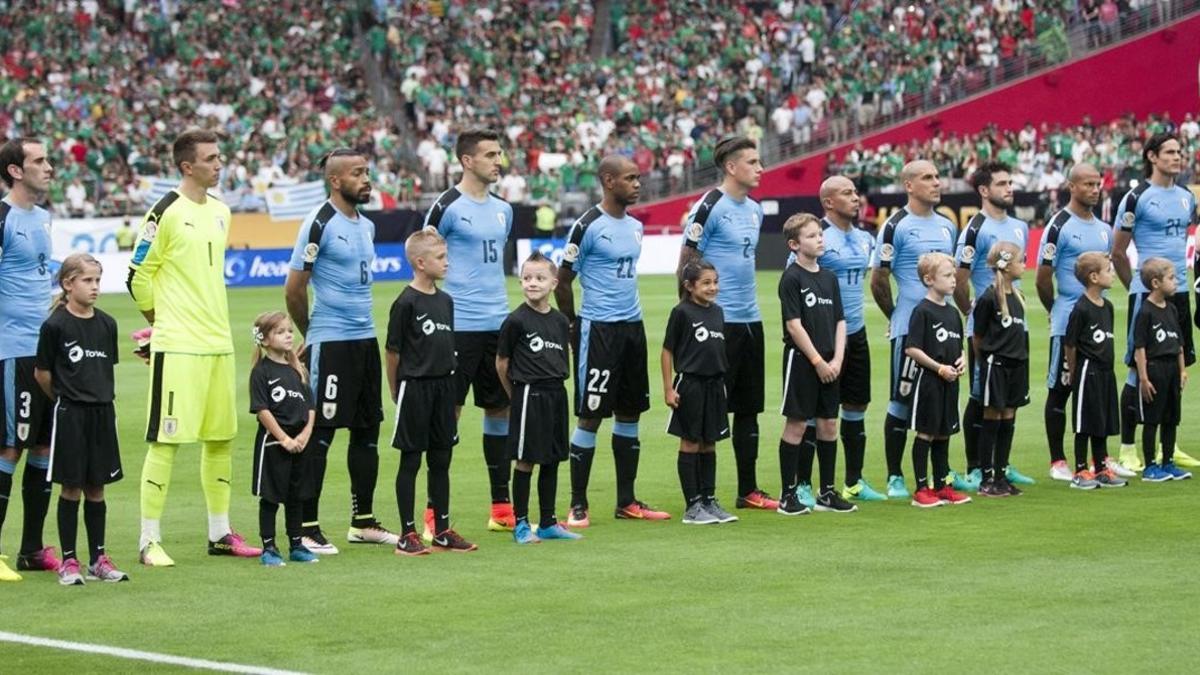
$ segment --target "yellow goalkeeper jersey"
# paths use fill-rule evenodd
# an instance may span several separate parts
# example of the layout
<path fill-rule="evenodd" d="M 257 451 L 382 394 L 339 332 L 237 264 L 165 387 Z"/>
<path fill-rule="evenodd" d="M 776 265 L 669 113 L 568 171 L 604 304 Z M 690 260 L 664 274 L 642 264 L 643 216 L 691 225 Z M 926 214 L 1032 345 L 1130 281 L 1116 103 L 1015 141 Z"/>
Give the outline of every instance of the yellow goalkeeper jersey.
<path fill-rule="evenodd" d="M 155 315 L 151 349 L 156 352 L 200 354 L 233 354 L 224 271 L 225 254 L 231 213 L 227 205 L 209 194 L 203 205 L 192 201 L 174 189 L 160 199 L 149 211 L 142 223 L 129 270 L 128 288 L 138 308 L 143 311 L 153 310 Z"/>

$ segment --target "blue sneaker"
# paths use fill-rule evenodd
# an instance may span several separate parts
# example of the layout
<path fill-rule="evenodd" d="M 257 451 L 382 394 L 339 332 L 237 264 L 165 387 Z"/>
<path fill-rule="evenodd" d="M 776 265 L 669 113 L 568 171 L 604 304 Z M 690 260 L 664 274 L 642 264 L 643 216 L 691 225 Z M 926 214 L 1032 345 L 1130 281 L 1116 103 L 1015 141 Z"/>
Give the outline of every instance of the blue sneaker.
<path fill-rule="evenodd" d="M 519 519 L 515 524 L 513 531 L 513 539 L 516 544 L 532 544 L 539 543 L 540 539 L 534 534 L 527 520 L 528 519 Z"/>
<path fill-rule="evenodd" d="M 886 495 L 888 499 L 907 499 L 912 496 L 905 485 L 903 476 L 897 475 L 892 475 L 888 477 L 887 484 Z"/>
<path fill-rule="evenodd" d="M 304 563 L 315 563 L 319 562 L 319 557 L 311 551 L 303 546 L 299 546 L 290 549 L 289 556 L 289 560 L 293 562 Z"/>
<path fill-rule="evenodd" d="M 280 553 L 277 549 L 272 547 L 273 548 L 264 549 L 260 557 L 261 564 L 268 567 L 281 567 L 286 565 Z"/>
<path fill-rule="evenodd" d="M 861 479 L 852 486 L 846 486 L 842 488 L 841 493 L 842 498 L 847 500 L 864 501 L 886 501 L 887 497 L 873 489 L 865 480 Z"/>
<path fill-rule="evenodd" d="M 796 487 L 796 494 L 798 499 L 801 504 L 810 509 L 815 508 L 816 500 L 812 492 L 810 484 L 802 483 Z"/>
<path fill-rule="evenodd" d="M 1155 463 L 1147 466 L 1142 473 L 1142 480 L 1145 482 L 1164 482 L 1172 480 L 1173 476 L 1164 469 L 1161 465 Z"/>
<path fill-rule="evenodd" d="M 1170 475 L 1172 480 L 1184 480 L 1192 478 L 1192 473 L 1179 467 L 1172 461 L 1163 464 L 1161 468 L 1165 472 Z"/>
<path fill-rule="evenodd" d="M 979 483 L 972 483 L 969 477 L 961 475 L 952 469 L 946 477 L 946 482 L 951 485 L 954 490 L 959 491 L 978 491 Z"/>
<path fill-rule="evenodd" d="M 1032 485 L 1036 483 L 1034 479 L 1021 473 L 1011 465 L 1005 469 L 1005 475 L 1009 483 L 1019 485 Z"/>
<path fill-rule="evenodd" d="M 569 530 L 560 524 L 556 523 L 548 527 L 538 527 L 536 533 L 540 539 L 549 540 L 577 540 L 583 538 L 581 534 L 573 532 Z"/>
<path fill-rule="evenodd" d="M 970 483 L 974 485 L 973 491 L 977 492 L 983 481 L 982 469 L 977 468 L 969 471 L 966 478 Z"/>

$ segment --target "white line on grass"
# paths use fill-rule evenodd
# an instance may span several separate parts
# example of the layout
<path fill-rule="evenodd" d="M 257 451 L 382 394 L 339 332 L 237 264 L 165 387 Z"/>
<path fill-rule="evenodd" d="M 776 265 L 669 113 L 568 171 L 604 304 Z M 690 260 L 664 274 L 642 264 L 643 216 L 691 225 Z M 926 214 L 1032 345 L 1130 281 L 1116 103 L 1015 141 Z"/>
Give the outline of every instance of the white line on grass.
<path fill-rule="evenodd" d="M 200 669 L 234 673 L 244 673 L 258 675 L 301 675 L 294 671 L 177 656 L 109 646 L 52 639 L 0 631 L 0 641 L 65 650 L 105 655 L 121 658 Z"/>

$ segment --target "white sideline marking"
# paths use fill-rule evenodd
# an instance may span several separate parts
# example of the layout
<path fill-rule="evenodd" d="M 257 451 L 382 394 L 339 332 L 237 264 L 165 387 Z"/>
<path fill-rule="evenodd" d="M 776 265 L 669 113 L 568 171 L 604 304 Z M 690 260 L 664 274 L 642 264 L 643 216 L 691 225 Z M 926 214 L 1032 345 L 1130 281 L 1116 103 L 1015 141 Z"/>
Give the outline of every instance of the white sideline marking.
<path fill-rule="evenodd" d="M 120 658 L 232 673 L 245 673 L 259 675 L 301 675 L 296 672 L 271 668 L 191 658 L 102 645 L 45 638 L 0 631 L 0 641 L 65 650 L 107 655 Z"/>

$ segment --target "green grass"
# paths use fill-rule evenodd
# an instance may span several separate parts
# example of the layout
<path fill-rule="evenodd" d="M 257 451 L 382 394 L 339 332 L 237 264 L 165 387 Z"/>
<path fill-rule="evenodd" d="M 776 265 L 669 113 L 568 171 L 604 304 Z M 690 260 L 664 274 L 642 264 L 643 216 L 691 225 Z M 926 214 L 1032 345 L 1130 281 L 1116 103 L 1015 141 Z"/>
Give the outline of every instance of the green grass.
<path fill-rule="evenodd" d="M 1180 672 L 1199 655 L 1187 638 L 1200 618 L 1196 585 L 1189 583 L 1200 548 L 1195 527 L 1196 481 L 1081 494 L 1046 479 L 1047 454 L 1041 418 L 1047 330 L 1043 311 L 1031 301 L 1033 403 L 1019 413 L 1013 463 L 1040 480 L 1024 497 L 921 512 L 901 502 L 867 505 L 854 515 L 819 514 L 792 520 L 761 512 L 743 514 L 738 524 L 705 528 L 611 520 L 606 513 L 614 492 L 606 424 L 593 476 L 593 524 L 581 542 L 550 542 L 518 549 L 506 535 L 485 532 L 488 497 L 479 441 L 480 412 L 465 411 L 453 471 L 453 510 L 457 530 L 481 545 L 479 553 L 400 560 L 385 548 L 341 545 L 343 553 L 315 565 L 266 570 L 253 561 L 206 557 L 205 518 L 195 449 L 179 452 L 164 521 L 165 545 L 178 564 L 174 569 L 146 570 L 137 566 L 138 495 L 148 369 L 132 356 L 118 366 L 119 423 L 128 476 L 108 490 L 110 551 L 133 577 L 129 584 L 60 588 L 51 574 L 27 574 L 25 582 L 0 586 L 7 631 L 203 658 L 310 671 L 391 670 L 488 671 L 710 671 L 793 670 L 911 672 L 940 668 L 1021 672 Z M 643 419 L 639 496 L 681 515 L 673 439 L 664 434 L 665 410 L 655 383 L 652 409 Z M 767 325 L 768 412 L 763 415 L 759 482 L 776 493 L 780 345 L 775 273 L 760 274 L 760 294 Z M 130 671 L 144 666 L 134 662 L 0 643 L 5 671 Z M 887 384 L 885 321 L 870 305 L 875 402 L 868 415 L 867 477 L 879 488 L 885 479 L 880 438 Z M 281 288 L 230 291 L 240 373 L 249 373 L 250 321 L 258 311 L 283 307 Z M 235 460 L 234 525 L 254 540 L 257 501 L 250 496 L 250 447 L 255 426 L 248 412 L 242 419 Z M 331 454 L 322 521 L 340 546 L 349 507 L 343 432 Z M 645 277 L 641 283 L 653 366 L 674 289 L 669 277 Z M 398 525 L 392 485 L 398 456 L 387 448 L 391 421 L 384 424 L 376 511 L 388 526 Z M 102 303 L 127 333 L 142 324 L 126 297 L 104 297 Z M 719 495 L 731 507 L 734 475 L 729 443 L 719 446 Z M 17 550 L 21 518 L 19 488 L 9 509 L 3 549 Z M 400 284 L 377 285 L 377 325 L 381 327 Z M 1200 422 L 1188 415 L 1179 434 L 1185 448 L 1196 451 Z M 559 512 L 565 511 L 568 480 L 561 468 Z M 956 438 L 950 458 L 961 469 L 961 444 Z M 56 544 L 53 512 L 47 523 L 48 543 Z M 1119 317 L 1124 320 L 1124 298 L 1114 292 Z M 247 408 L 246 392 L 239 389 L 239 410 Z"/>

